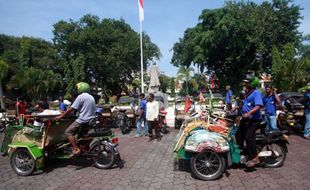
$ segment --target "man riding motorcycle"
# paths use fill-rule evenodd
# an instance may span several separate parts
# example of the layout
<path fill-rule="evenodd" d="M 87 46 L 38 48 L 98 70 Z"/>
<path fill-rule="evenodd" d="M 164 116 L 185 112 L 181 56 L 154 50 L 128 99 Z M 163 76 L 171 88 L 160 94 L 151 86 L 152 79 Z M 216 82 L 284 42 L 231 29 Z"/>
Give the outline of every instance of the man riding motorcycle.
<path fill-rule="evenodd" d="M 96 116 L 96 106 L 94 97 L 89 94 L 90 90 L 90 85 L 84 82 L 81 82 L 76 85 L 78 95 L 72 105 L 67 111 L 60 115 L 55 118 L 55 120 L 59 120 L 75 111 L 79 112 L 79 115 L 77 119 L 66 129 L 65 134 L 67 135 L 68 139 L 71 144 L 73 148 L 72 153 L 69 157 L 72 157 L 81 153 L 81 151 L 77 145 L 75 136 L 79 129 L 81 127 L 86 124 L 90 124 L 93 123 Z"/>
<path fill-rule="evenodd" d="M 244 80 L 243 79 L 245 90 L 245 95 L 241 111 L 242 117 L 243 118 L 241 121 L 240 126 L 236 134 L 236 139 L 241 151 L 244 146 L 244 139 L 246 142 L 246 151 L 248 152 L 249 160 L 246 164 L 247 167 L 253 167 L 260 162 L 257 156 L 256 147 L 255 133 L 258 128 L 260 122 L 261 122 L 262 118 L 260 110 L 263 106 L 263 102 L 261 92 L 256 89 L 259 84 L 259 79 L 252 74 L 248 74 Z"/>

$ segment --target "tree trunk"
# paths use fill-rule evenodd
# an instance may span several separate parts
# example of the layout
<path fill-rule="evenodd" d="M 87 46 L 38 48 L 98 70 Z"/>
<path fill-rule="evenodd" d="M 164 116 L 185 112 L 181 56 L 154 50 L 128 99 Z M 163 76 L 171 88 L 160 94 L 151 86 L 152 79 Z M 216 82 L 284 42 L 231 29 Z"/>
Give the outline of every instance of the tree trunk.
<path fill-rule="evenodd" d="M 2 82 L 0 79 L 0 107 L 1 109 L 5 109 L 5 104 L 3 94 Z"/>

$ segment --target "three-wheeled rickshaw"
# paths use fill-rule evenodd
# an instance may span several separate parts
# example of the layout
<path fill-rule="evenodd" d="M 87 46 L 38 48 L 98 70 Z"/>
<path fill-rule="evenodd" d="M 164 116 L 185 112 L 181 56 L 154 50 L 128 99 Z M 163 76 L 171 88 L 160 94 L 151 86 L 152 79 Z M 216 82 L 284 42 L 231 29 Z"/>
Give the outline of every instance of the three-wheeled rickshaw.
<path fill-rule="evenodd" d="M 3 141 L 1 147 L 1 155 L 9 155 L 11 167 L 18 175 L 25 176 L 32 174 L 35 171 L 43 168 L 46 160 L 55 158 L 62 159 L 68 159 L 69 152 L 71 152 L 71 145 L 64 134 L 67 127 L 74 121 L 74 117 L 69 117 L 59 121 L 54 121 L 55 116 L 59 115 L 54 112 L 50 114 L 44 114 L 20 115 L 17 123 L 13 122 L 5 129 Z M 77 135 L 77 143 L 82 153 L 77 157 L 85 157 L 92 160 L 95 166 L 96 167 L 102 169 L 111 168 L 115 163 L 122 167 L 122 162 L 117 148 L 118 144 L 118 140 L 114 135 L 111 129 L 101 128 L 97 128 L 99 121 L 81 127 Z"/>

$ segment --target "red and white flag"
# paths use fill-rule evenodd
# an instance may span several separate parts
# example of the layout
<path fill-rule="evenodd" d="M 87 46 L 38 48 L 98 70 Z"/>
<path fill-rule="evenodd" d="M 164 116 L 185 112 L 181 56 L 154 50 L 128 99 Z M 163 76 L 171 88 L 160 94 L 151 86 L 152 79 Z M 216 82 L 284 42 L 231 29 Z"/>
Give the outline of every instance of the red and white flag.
<path fill-rule="evenodd" d="M 144 11 L 143 4 L 143 0 L 138 0 L 139 10 L 139 19 L 141 23 L 144 19 Z"/>

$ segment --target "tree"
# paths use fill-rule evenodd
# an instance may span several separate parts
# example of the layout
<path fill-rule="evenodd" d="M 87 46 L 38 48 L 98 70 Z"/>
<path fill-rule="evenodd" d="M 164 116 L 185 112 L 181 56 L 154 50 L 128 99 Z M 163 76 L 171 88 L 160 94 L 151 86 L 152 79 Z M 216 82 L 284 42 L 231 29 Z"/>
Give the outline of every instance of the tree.
<path fill-rule="evenodd" d="M 62 60 L 61 68 L 68 84 L 74 84 L 76 79 L 85 81 L 91 83 L 95 82 L 98 87 L 108 90 L 107 94 L 115 94 L 125 87 L 134 80 L 133 74 L 140 72 L 140 55 L 139 34 L 134 31 L 124 20 L 105 19 L 101 20 L 96 16 L 90 15 L 85 15 L 78 21 L 60 21 L 54 24 L 54 36 L 53 41 L 56 49 Z M 143 34 L 144 64 L 144 68 L 152 61 L 160 58 L 160 52 L 157 46 L 151 42 L 150 38 L 145 34 Z M 76 73 L 72 73 L 72 68 L 76 68 Z M 68 85 L 67 91 L 70 91 L 71 85 Z M 77 64 L 81 66 L 76 67 Z"/>
<path fill-rule="evenodd" d="M 294 91 L 305 85 L 310 79 L 309 72 L 310 74 L 310 59 L 303 57 L 299 59 L 295 56 L 296 54 L 296 50 L 292 44 L 288 44 L 284 46 L 282 53 L 274 46 L 272 53 L 273 61 L 272 70 L 273 82 L 275 86 L 279 89 L 283 91 Z"/>
<path fill-rule="evenodd" d="M 56 75 L 53 71 L 47 70 L 43 70 L 32 67 L 26 67 L 22 69 L 21 69 L 16 72 L 16 75 L 12 76 L 10 83 L 8 85 L 9 89 L 18 88 L 27 93 L 28 96 L 35 100 L 37 100 L 47 93 L 53 91 L 56 87 L 60 87 L 62 84 L 62 80 L 61 75 L 57 74 Z"/>
<path fill-rule="evenodd" d="M 180 66 L 177 75 L 177 80 L 179 81 L 183 81 L 182 87 L 180 91 L 180 94 L 183 95 L 194 95 L 196 94 L 198 89 L 198 85 L 196 80 L 192 78 L 192 74 L 194 71 L 194 69 L 190 67 Z"/>
<path fill-rule="evenodd" d="M 170 87 L 169 87 L 171 92 L 171 96 L 174 97 L 175 97 L 176 94 L 175 89 L 175 79 L 176 78 L 172 77 L 170 79 Z"/>
<path fill-rule="evenodd" d="M 5 109 L 5 105 L 3 97 L 3 92 L 2 81 L 6 76 L 8 72 L 9 67 L 7 63 L 0 59 L 0 105 L 1 103 L 0 107 L 1 109 Z"/>
<path fill-rule="evenodd" d="M 170 84 L 170 78 L 167 76 L 163 74 L 162 73 L 159 77 L 160 85 L 159 89 L 164 93 L 166 93 L 167 90 Z"/>
<path fill-rule="evenodd" d="M 63 78 L 60 74 L 56 74 L 58 69 L 57 65 L 60 61 L 52 44 L 51 43 L 41 39 L 29 37 L 16 37 L 4 35 L 0 35 L 0 57 L 6 62 L 9 67 L 6 77 L 2 78 L 4 82 L 8 88 L 3 88 L 6 90 L 19 89 L 20 93 L 30 92 L 29 96 L 35 100 L 43 95 L 47 95 L 46 94 L 62 88 L 62 82 Z"/>
<path fill-rule="evenodd" d="M 298 27 L 301 19 L 300 12 L 300 7 L 296 5 L 290 0 L 274 0 L 270 2 L 265 1 L 259 5 L 249 1 L 228 1 L 223 8 L 210 10 L 205 8 L 199 18 L 199 22 L 195 27 L 185 30 L 184 35 L 173 47 L 173 51 L 172 64 L 178 66 L 182 65 L 188 67 L 193 64 L 199 66 L 201 71 L 205 70 L 215 72 L 221 82 L 225 84 L 232 84 L 232 88 L 239 88 L 239 84 L 242 80 L 246 71 L 251 70 L 258 72 L 265 71 L 270 72 L 272 65 L 272 47 L 277 47 L 281 52 L 286 44 L 291 43 L 296 49 L 300 44 L 300 32 L 298 32 Z"/>

